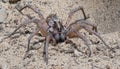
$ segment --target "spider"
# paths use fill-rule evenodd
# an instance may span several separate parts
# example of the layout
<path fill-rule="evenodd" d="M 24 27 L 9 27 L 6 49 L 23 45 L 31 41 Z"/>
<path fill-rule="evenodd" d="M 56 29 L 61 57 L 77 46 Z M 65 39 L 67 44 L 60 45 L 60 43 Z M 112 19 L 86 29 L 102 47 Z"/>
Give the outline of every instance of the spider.
<path fill-rule="evenodd" d="M 45 17 L 37 10 L 30 5 L 27 5 L 23 7 L 18 9 L 19 8 L 17 8 L 20 13 L 26 16 L 30 19 L 29 20 L 25 20 L 24 23 L 20 24 L 8 37 L 11 37 L 14 33 L 15 35 L 15 32 L 23 26 L 32 22 L 38 25 L 36 26 L 38 27 L 36 31 L 31 34 L 28 39 L 27 51 L 25 52 L 29 52 L 30 50 L 30 42 L 33 36 L 37 35 L 39 31 L 41 32 L 41 36 L 44 37 L 45 37 L 45 44 L 44 48 L 45 56 L 45 61 L 47 65 L 48 63 L 48 51 L 49 43 L 52 42 L 52 44 L 56 45 L 58 43 L 67 41 L 68 39 L 77 37 L 83 40 L 85 44 L 88 48 L 89 52 L 88 56 L 90 57 L 91 55 L 90 45 L 88 41 L 85 36 L 82 33 L 78 32 L 82 29 L 84 29 L 88 32 L 97 36 L 104 44 L 106 46 L 110 49 L 111 49 L 105 42 L 102 38 L 97 32 L 97 26 L 93 24 L 88 22 L 86 19 L 90 18 L 89 17 L 88 15 L 87 17 L 84 11 L 83 7 L 80 6 L 72 10 L 68 15 L 65 25 L 64 26 L 61 20 L 60 22 L 60 20 L 57 16 L 56 14 L 50 14 L 47 18 L 43 18 Z M 26 8 L 29 8 L 33 10 L 37 15 L 38 13 L 39 18 L 38 19 L 30 16 L 31 15 L 23 14 L 22 11 L 22 10 Z M 74 22 L 70 23 L 71 20 L 74 14 L 78 11 L 80 11 L 80 9 L 83 14 L 84 18 L 82 19 L 75 20 Z"/>

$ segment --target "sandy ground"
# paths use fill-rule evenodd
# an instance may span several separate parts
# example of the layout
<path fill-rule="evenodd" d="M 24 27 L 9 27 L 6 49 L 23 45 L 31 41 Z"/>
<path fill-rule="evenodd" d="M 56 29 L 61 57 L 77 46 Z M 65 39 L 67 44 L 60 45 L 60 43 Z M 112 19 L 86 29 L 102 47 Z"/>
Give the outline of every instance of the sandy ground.
<path fill-rule="evenodd" d="M 86 33 L 85 37 L 89 40 L 92 52 L 92 56 L 90 57 L 72 48 L 70 44 L 61 43 L 56 46 L 49 45 L 49 62 L 47 66 L 44 60 L 43 53 L 44 42 L 40 42 L 36 44 L 33 43 L 37 42 L 45 37 L 43 37 L 35 36 L 32 40 L 30 46 L 36 48 L 35 50 L 31 50 L 29 53 L 29 58 L 23 59 L 27 48 L 27 40 L 30 35 L 30 34 L 24 32 L 27 31 L 32 31 L 36 30 L 36 26 L 32 23 L 20 29 L 16 34 L 0 43 L 0 69 L 120 69 L 120 34 L 119 30 L 120 24 L 118 23 L 120 19 L 116 12 L 113 17 L 112 14 L 113 10 L 112 10 L 108 12 L 105 11 L 111 9 L 111 4 L 113 7 L 114 11 L 119 11 L 118 7 L 119 5 L 119 0 L 105 0 L 107 1 L 101 0 L 73 0 L 40 0 L 33 0 L 35 1 L 29 0 L 21 0 L 20 5 L 25 6 L 23 5 L 30 3 L 33 7 L 37 7 L 39 8 L 35 8 L 40 10 L 44 17 L 47 17 L 49 14 L 56 13 L 61 20 L 65 21 L 69 12 L 73 9 L 79 6 L 83 6 L 85 10 L 86 14 L 90 14 L 90 19 L 88 19 L 89 21 L 97 24 L 98 26 L 98 32 L 99 30 L 102 37 L 110 47 L 112 47 L 116 52 L 114 53 L 110 51 L 109 50 L 97 37 L 93 35 L 89 35 L 89 34 L 85 32 Z M 0 40 L 4 37 L 13 32 L 13 30 L 18 27 L 17 26 L 23 22 L 26 17 L 22 16 L 15 8 L 16 4 L 2 3 L 4 2 L 0 1 L 0 8 L 4 8 L 6 12 L 4 12 L 4 13 L 6 17 L 4 17 L 3 22 L 0 23 Z M 71 39 L 79 48 L 81 50 L 85 52 L 87 51 L 87 47 L 86 46 L 82 40 L 77 38 L 73 38 L 75 39 Z M 74 15 L 74 17 L 72 21 L 79 18 L 83 18 L 82 14 L 83 13 L 79 12 L 78 13 Z M 28 13 L 34 16 L 34 14 L 31 10 L 27 9 L 26 9 L 22 12 L 27 13 Z M 69 50 L 73 50 L 73 53 L 67 53 L 65 52 Z M 107 10 L 105 6 L 104 5 L 103 7 L 104 3 L 106 6 L 110 6 Z M 37 19 L 37 15 L 35 13 L 35 15 Z M 112 23 L 114 22 L 115 24 Z M 105 24 L 102 23 L 107 23 Z"/>

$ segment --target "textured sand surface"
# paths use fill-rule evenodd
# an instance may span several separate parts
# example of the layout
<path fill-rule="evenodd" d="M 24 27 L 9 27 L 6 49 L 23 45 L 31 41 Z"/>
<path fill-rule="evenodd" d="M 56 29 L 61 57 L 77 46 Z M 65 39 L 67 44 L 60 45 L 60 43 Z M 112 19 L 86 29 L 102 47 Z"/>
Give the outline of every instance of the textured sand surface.
<path fill-rule="evenodd" d="M 25 6 L 23 5 L 30 3 L 33 7 L 37 7 L 39 8 L 35 8 L 40 10 L 44 17 L 47 17 L 49 14 L 56 13 L 61 20 L 63 20 L 63 24 L 64 23 L 66 19 L 69 12 L 73 9 L 79 6 L 83 6 L 86 13 L 90 15 L 89 21 L 98 25 L 98 30 L 100 33 L 102 37 L 110 47 L 115 48 L 113 49 L 117 52 L 114 53 L 110 51 L 109 50 L 97 37 L 93 35 L 89 35 L 86 31 L 85 33 L 86 33 L 85 37 L 89 40 L 92 52 L 92 56 L 91 57 L 87 57 L 87 55 L 83 54 L 75 49 L 72 49 L 71 45 L 69 44 L 61 43 L 56 46 L 49 45 L 49 62 L 47 66 L 44 60 L 43 53 L 44 42 L 40 42 L 37 44 L 33 45 L 34 43 L 39 41 L 39 40 L 43 39 L 43 37 L 35 36 L 32 40 L 30 46 L 34 47 L 37 49 L 35 50 L 31 50 L 29 53 L 29 58 L 23 59 L 27 48 L 27 40 L 30 35 L 31 34 L 26 34 L 25 31 L 31 31 L 31 32 L 36 30 L 36 26 L 32 23 L 24 27 L 22 27 L 18 32 L 20 33 L 17 33 L 10 38 L 6 39 L 2 42 L 0 42 L 0 69 L 120 69 L 120 34 L 119 30 L 120 24 L 119 25 L 120 15 L 120 10 L 119 8 L 120 4 L 120 0 L 33 0 L 21 0 L 19 5 Z M 4 8 L 6 10 L 5 14 L 7 14 L 7 18 L 3 18 L 6 20 L 0 23 L 0 40 L 4 37 L 13 32 L 16 27 L 23 22 L 26 17 L 21 15 L 15 8 L 16 4 L 9 4 L 8 2 L 4 3 L 0 0 L 0 9 Z M 81 39 L 73 38 L 75 39 L 71 39 L 80 49 L 81 50 L 85 52 L 87 51 L 87 47 Z M 37 15 L 34 13 L 29 9 L 22 10 L 25 14 L 28 13 L 37 18 Z M 82 14 L 83 13 L 79 12 L 74 15 L 72 21 L 79 18 L 83 18 Z M 72 50 L 75 52 L 71 53 L 66 53 L 67 50 Z M 96 42 L 100 41 L 99 43 Z"/>

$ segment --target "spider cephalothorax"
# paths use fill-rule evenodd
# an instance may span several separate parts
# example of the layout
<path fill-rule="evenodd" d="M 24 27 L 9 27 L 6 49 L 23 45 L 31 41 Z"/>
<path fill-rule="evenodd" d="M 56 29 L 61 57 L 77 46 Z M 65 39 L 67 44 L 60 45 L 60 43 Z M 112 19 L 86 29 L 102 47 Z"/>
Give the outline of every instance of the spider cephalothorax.
<path fill-rule="evenodd" d="M 56 43 L 60 42 L 64 42 L 66 39 L 66 37 L 64 31 L 65 30 L 60 20 L 57 16 L 56 14 L 52 14 L 48 16 L 46 20 L 46 21 L 49 26 L 48 30 L 52 35 L 56 42 Z"/>
<path fill-rule="evenodd" d="M 79 32 L 81 29 L 85 29 L 88 32 L 97 36 L 109 49 L 111 49 L 105 42 L 97 32 L 97 28 L 96 25 L 93 24 L 88 22 L 86 19 L 90 18 L 88 17 L 86 17 L 85 13 L 82 7 L 78 6 L 80 7 L 73 9 L 68 15 L 68 19 L 67 17 L 66 23 L 63 23 L 66 25 L 63 25 L 62 21 L 58 18 L 56 14 L 51 14 L 46 18 L 44 18 L 42 14 L 37 10 L 30 5 L 28 5 L 26 6 L 18 9 L 19 8 L 17 8 L 19 12 L 21 12 L 21 13 L 29 18 L 27 21 L 26 19 L 24 23 L 19 25 L 18 28 L 15 29 L 13 33 L 12 33 L 7 37 L 10 37 L 12 35 L 21 27 L 32 22 L 38 25 L 36 26 L 38 27 L 36 31 L 32 33 L 28 39 L 27 51 L 26 51 L 27 53 L 30 49 L 30 42 L 33 36 L 37 34 L 38 34 L 39 30 L 41 32 L 41 36 L 44 37 L 45 37 L 45 47 L 44 45 L 45 59 L 46 63 L 48 63 L 48 47 L 50 42 L 52 41 L 53 44 L 56 44 L 60 42 L 64 42 L 68 40 L 70 38 L 78 37 L 78 38 L 82 39 L 85 43 L 85 44 L 88 48 L 89 52 L 88 56 L 91 56 L 91 52 L 90 48 L 89 44 L 90 45 L 88 41 L 84 35 Z M 39 18 L 39 19 L 29 16 L 31 15 L 26 15 L 22 13 L 22 10 L 26 8 L 27 7 L 31 9 L 36 13 L 38 14 Z M 74 13 L 80 10 L 81 10 L 83 14 L 84 17 L 85 18 L 76 20 L 72 23 L 70 23 L 71 20 Z"/>

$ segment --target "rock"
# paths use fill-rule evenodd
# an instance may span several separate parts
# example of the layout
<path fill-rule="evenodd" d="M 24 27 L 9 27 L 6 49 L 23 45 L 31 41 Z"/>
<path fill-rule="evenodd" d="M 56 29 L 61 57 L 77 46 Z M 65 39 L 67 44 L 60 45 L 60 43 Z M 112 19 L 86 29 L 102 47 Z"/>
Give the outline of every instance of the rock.
<path fill-rule="evenodd" d="M 7 17 L 7 13 L 5 9 L 4 8 L 0 8 L 0 23 L 4 22 L 4 21 Z"/>

